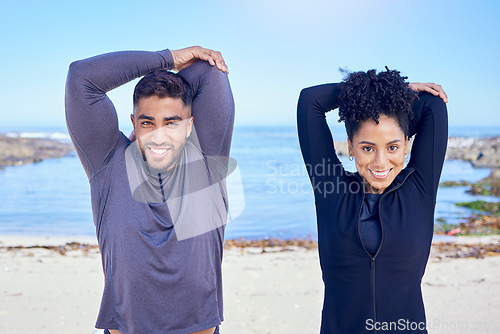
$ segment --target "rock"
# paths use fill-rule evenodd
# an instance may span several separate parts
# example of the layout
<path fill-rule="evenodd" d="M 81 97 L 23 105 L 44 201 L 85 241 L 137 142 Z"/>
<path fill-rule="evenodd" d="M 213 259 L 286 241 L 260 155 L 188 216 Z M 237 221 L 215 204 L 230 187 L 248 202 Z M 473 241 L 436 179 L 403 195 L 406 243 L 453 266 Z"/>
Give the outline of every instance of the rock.
<path fill-rule="evenodd" d="M 337 142 L 337 140 L 334 144 L 335 146 L 335 150 L 338 156 L 348 156 L 348 147 L 347 142 L 343 141 L 344 142 Z"/>
<path fill-rule="evenodd" d="M 500 137 L 482 138 L 450 137 L 448 141 L 448 145 L 446 157 L 448 159 L 454 159 L 463 160 L 471 162 L 474 167 L 479 167 L 496 168 L 500 167 Z"/>
<path fill-rule="evenodd" d="M 73 145 L 68 143 L 64 143 L 56 140 L 35 138 L 28 138 L 8 137 L 0 134 L 0 166 L 15 165 L 21 165 L 29 163 L 38 162 L 45 159 L 61 157 L 66 155 L 74 150 Z"/>

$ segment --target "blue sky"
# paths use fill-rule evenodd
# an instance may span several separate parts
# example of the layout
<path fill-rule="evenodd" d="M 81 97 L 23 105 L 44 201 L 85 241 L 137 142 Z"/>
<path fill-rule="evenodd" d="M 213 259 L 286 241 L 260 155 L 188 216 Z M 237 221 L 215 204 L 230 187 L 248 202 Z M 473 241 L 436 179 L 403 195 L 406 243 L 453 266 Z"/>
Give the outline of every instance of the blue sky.
<path fill-rule="evenodd" d="M 399 70 L 413 81 L 432 81 L 444 85 L 450 99 L 448 106 L 451 125 L 500 125 L 500 93 L 498 89 L 500 44 L 499 2 L 493 1 L 352 1 L 313 0 L 301 1 L 215 1 L 182 2 L 158 1 L 127 2 L 123 1 L 29 1 L 4 3 L 0 14 L 1 68 L 0 95 L 2 102 L 0 127 L 24 128 L 50 126 L 64 126 L 64 87 L 67 68 L 71 61 L 117 50 L 155 50 L 200 45 L 222 51 L 228 65 L 237 109 L 236 125 L 274 125 L 295 123 L 295 111 L 298 94 L 303 87 L 342 80 L 338 67 L 346 67 L 352 70 L 383 69 L 385 65 Z M 129 128 L 133 82 L 109 94 L 118 110 L 121 127 Z M 328 119 L 334 123 L 338 117 L 332 113 Z"/>

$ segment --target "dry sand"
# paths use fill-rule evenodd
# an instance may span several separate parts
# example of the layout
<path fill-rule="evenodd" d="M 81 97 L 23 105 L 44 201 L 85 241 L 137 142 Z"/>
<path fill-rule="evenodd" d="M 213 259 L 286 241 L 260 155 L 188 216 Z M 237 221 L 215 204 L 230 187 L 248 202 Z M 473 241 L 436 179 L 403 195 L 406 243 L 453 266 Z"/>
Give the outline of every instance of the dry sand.
<path fill-rule="evenodd" d="M 17 333 L 73 333 L 92 334 L 103 286 L 103 278 L 99 252 L 94 248 L 87 252 L 80 249 L 65 252 L 64 256 L 54 250 L 38 248 L 30 249 L 6 250 L 7 245 L 64 245 L 68 240 L 95 244 L 95 238 L 52 238 L 0 237 L 0 312 L 0 334 Z M 302 248 L 286 251 L 273 248 L 264 253 L 258 248 L 226 249 L 223 262 L 225 306 L 225 320 L 221 326 L 221 334 L 265 333 L 280 334 L 311 334 L 319 332 L 323 288 L 319 266 L 317 250 L 306 250 Z M 429 334 L 446 333 L 500 333 L 500 299 L 497 295 L 500 288 L 500 256 L 491 256 L 480 259 L 470 258 L 465 259 L 437 258 L 435 253 L 430 260 L 422 284 L 429 325 Z M 475 239 L 487 243 L 500 242 L 499 236 Z M 460 237 L 455 241 L 465 243 L 472 239 Z"/>

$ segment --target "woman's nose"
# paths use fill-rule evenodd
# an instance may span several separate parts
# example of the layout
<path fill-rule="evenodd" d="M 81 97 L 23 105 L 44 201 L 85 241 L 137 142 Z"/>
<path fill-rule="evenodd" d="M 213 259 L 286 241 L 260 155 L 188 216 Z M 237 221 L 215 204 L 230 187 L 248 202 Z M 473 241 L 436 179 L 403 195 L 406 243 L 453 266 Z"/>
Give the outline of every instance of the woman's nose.
<path fill-rule="evenodd" d="M 386 166 L 388 159 L 386 152 L 382 151 L 378 151 L 376 155 L 374 163 L 375 163 L 375 167 L 379 169 L 384 169 Z"/>

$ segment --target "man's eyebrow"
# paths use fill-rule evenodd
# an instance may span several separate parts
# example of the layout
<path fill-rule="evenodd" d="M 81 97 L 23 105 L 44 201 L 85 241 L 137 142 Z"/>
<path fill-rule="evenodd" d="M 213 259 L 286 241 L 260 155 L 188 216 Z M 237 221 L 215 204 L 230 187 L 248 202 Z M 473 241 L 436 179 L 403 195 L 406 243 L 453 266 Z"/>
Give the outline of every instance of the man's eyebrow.
<path fill-rule="evenodd" d="M 154 120 L 154 117 L 145 115 L 143 114 L 140 115 L 136 118 L 140 119 L 153 120 Z"/>
<path fill-rule="evenodd" d="M 178 116 L 180 115 L 174 115 L 176 116 L 166 117 L 164 119 L 165 122 L 176 120 L 177 121 L 182 121 L 182 117 Z"/>
<path fill-rule="evenodd" d="M 166 117 L 162 120 L 165 122 L 174 121 L 181 121 L 183 120 L 182 117 L 178 115 L 173 115 L 175 116 Z M 138 119 L 142 119 L 154 121 L 155 119 L 154 117 L 143 114 L 142 114 L 137 117 Z"/>

